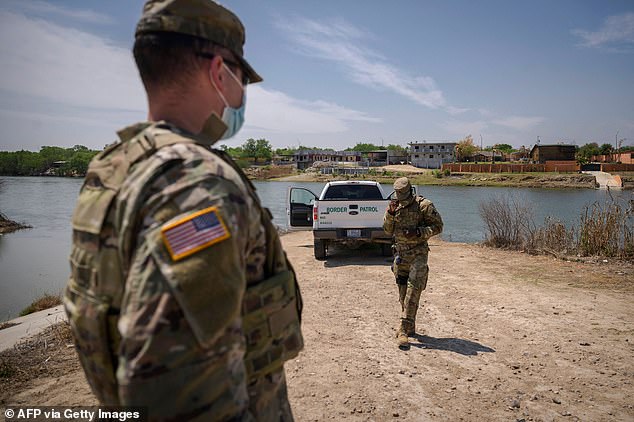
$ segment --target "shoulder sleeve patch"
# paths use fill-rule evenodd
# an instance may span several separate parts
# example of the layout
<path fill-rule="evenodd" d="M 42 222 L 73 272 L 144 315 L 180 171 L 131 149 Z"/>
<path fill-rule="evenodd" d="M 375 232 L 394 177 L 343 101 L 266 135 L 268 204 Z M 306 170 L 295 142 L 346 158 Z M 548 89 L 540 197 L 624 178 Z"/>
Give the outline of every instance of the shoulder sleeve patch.
<path fill-rule="evenodd" d="M 161 233 L 163 241 L 173 260 L 177 261 L 206 248 L 214 244 L 225 240 L 230 237 L 230 233 L 218 212 L 217 207 L 210 207 L 175 221 L 165 224 L 161 229 Z"/>

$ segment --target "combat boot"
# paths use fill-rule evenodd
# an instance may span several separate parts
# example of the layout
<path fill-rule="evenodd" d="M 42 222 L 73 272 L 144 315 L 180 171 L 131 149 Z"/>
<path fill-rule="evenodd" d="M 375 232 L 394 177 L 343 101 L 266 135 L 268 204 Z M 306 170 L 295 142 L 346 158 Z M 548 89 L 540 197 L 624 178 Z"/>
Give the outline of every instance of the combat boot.
<path fill-rule="evenodd" d="M 402 329 L 404 328 L 399 328 L 399 329 L 396 336 L 397 340 L 397 344 L 400 349 L 404 350 L 408 350 L 410 346 L 408 337 L 407 333 Z"/>
<path fill-rule="evenodd" d="M 408 350 L 410 346 L 408 337 L 409 331 L 413 332 L 413 324 L 410 320 L 402 319 L 401 324 L 397 332 L 396 339 L 397 337 L 397 344 L 400 349 L 404 350 Z"/>

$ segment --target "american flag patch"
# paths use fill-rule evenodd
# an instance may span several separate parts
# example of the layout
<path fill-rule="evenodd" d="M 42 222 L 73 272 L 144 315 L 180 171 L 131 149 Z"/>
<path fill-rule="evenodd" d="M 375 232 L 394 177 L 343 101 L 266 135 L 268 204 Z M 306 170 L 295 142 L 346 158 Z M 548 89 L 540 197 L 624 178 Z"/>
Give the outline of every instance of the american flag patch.
<path fill-rule="evenodd" d="M 217 207 L 210 207 L 165 226 L 160 230 L 165 244 L 170 253 L 173 260 L 176 261 L 208 247 L 214 244 L 229 238 L 230 234 L 217 211 Z"/>

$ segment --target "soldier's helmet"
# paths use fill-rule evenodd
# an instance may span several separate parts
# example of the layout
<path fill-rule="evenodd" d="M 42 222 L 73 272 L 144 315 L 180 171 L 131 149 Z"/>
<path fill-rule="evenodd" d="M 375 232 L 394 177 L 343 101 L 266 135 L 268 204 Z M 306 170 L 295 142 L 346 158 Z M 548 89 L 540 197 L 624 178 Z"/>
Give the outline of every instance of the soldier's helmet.
<path fill-rule="evenodd" d="M 397 179 L 394 183 L 393 187 L 395 191 L 396 196 L 398 200 L 404 200 L 408 198 L 411 194 L 412 188 L 409 179 L 406 177 L 402 177 Z"/>
<path fill-rule="evenodd" d="M 245 29 L 238 17 L 229 10 L 212 0 L 148 0 L 144 6 L 142 15 L 136 27 L 136 35 L 155 32 L 173 32 L 202 38 L 229 49 L 240 63 L 245 74 L 251 83 L 263 81 L 262 79 L 243 57 L 243 46 L 245 42 Z"/>

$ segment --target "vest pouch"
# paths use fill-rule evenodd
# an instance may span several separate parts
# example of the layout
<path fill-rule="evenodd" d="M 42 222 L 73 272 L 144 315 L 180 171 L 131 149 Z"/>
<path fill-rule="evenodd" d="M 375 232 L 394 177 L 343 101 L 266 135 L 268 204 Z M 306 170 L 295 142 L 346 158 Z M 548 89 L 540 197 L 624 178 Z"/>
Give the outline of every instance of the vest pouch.
<path fill-rule="evenodd" d="M 75 208 L 72 219 L 72 225 L 74 230 L 90 233 L 95 235 L 99 234 L 109 207 L 112 201 L 116 195 L 115 191 L 98 187 L 84 186 L 82 189 Z"/>
<path fill-rule="evenodd" d="M 268 278 L 253 286 L 248 287 L 243 302 L 243 327 L 247 343 L 247 350 L 245 358 L 245 365 L 251 382 L 282 367 L 284 362 L 297 356 L 303 345 L 298 312 L 298 305 L 295 293 L 296 285 L 294 274 L 291 270 L 285 270 Z"/>
<path fill-rule="evenodd" d="M 87 290 L 80 286 L 71 279 L 66 289 L 63 300 L 80 361 L 93 391 L 103 405 L 118 405 L 118 398 L 115 373 L 116 369 L 115 361 L 110 352 L 113 335 L 108 329 L 116 329 L 116 323 L 117 315 L 110 315 L 111 307 L 109 302 L 93 295 Z"/>

